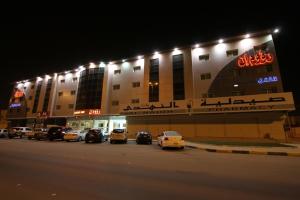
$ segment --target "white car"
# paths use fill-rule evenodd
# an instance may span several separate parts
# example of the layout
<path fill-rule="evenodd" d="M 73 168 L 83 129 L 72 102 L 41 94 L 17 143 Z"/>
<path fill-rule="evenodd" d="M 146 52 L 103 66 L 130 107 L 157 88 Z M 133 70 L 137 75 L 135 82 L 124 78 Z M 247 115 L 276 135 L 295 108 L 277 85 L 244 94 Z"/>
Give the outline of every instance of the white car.
<path fill-rule="evenodd" d="M 27 135 L 32 133 L 32 129 L 28 127 L 14 127 L 8 132 L 8 136 L 11 140 L 11 138 L 18 137 L 22 138 L 25 134 L 27 137 Z"/>
<path fill-rule="evenodd" d="M 182 149 L 184 149 L 185 144 L 184 139 L 182 135 L 176 131 L 165 131 L 159 135 L 158 138 L 158 145 L 162 147 L 162 149 L 166 148 L 167 147 L 174 147 Z"/>
<path fill-rule="evenodd" d="M 0 129 L 0 138 L 3 138 L 8 136 L 8 130 L 6 129 Z"/>
<path fill-rule="evenodd" d="M 71 130 L 69 131 L 64 134 L 64 140 L 67 141 L 80 141 L 85 140 L 85 137 L 88 131 L 86 130 Z"/>

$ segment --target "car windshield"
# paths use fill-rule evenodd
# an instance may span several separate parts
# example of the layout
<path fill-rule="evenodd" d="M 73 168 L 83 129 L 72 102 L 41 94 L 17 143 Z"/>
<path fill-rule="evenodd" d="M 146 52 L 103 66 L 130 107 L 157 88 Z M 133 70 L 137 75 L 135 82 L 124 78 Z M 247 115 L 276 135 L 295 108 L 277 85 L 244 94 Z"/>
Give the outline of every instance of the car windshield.
<path fill-rule="evenodd" d="M 181 136 L 178 132 L 174 131 L 168 131 L 164 133 L 166 134 L 164 135 L 169 136 Z"/>
<path fill-rule="evenodd" d="M 113 133 L 124 133 L 126 131 L 123 129 L 115 129 L 114 128 Z"/>
<path fill-rule="evenodd" d="M 140 132 L 137 134 L 142 135 L 149 135 L 151 133 L 145 132 Z"/>

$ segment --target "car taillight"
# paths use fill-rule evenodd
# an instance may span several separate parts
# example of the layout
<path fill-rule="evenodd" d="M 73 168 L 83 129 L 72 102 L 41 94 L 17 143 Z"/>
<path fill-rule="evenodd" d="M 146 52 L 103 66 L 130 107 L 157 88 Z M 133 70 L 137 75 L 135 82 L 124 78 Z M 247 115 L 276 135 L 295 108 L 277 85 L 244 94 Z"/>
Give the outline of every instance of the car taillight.
<path fill-rule="evenodd" d="M 165 136 L 164 140 L 168 140 L 167 136 L 166 138 Z"/>

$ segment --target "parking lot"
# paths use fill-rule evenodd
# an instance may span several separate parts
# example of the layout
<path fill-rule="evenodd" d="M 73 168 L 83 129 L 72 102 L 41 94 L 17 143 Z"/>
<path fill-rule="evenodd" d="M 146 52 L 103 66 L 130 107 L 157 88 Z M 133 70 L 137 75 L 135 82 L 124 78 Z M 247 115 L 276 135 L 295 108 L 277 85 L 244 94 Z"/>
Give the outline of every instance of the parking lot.
<path fill-rule="evenodd" d="M 225 199 L 298 199 L 300 194 L 300 159 L 296 157 L 285 157 L 262 155 L 251 155 L 212 153 L 190 148 L 182 150 L 162 150 L 155 142 L 151 145 L 136 145 L 134 141 L 130 141 L 126 144 L 110 144 L 109 142 L 92 144 L 87 144 L 83 142 L 41 141 L 22 139 L 0 139 L 0 183 L 1 199 L 115 199 L 214 199 L 218 198 Z"/>

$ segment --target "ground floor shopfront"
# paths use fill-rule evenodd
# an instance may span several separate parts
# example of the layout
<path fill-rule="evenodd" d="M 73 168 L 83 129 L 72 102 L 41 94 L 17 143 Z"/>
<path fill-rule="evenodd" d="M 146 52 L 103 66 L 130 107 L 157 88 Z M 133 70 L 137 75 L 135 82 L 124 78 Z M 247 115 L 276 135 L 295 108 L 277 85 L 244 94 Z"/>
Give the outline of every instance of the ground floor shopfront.
<path fill-rule="evenodd" d="M 186 138 L 204 137 L 227 138 L 271 138 L 279 140 L 285 140 L 287 136 L 284 129 L 284 125 L 286 120 L 286 112 L 253 112 L 251 113 L 233 113 L 211 114 L 185 115 L 175 115 L 153 116 L 149 116 L 127 117 L 127 128 L 129 135 L 134 136 L 137 131 L 144 130 L 151 132 L 153 136 L 156 136 L 164 130 L 174 130 L 178 131 Z"/>
<path fill-rule="evenodd" d="M 162 115 L 140 116 L 104 116 L 82 117 L 50 118 L 40 121 L 33 119 L 19 119 L 11 120 L 11 126 L 18 126 L 39 127 L 44 126 L 59 125 L 71 127 L 74 129 L 80 129 L 101 128 L 104 132 L 109 133 L 116 128 L 126 128 L 128 132 L 129 137 L 134 138 L 138 131 L 148 131 L 155 137 L 163 131 L 170 130 L 174 130 L 179 132 L 186 138 L 204 137 L 227 138 L 271 138 L 281 140 L 285 140 L 288 136 L 285 131 L 287 112 L 271 111 L 273 112 L 258 112 L 236 113 L 205 114 L 183 115 Z M 44 122 L 42 123 L 35 123 L 37 122 Z"/>

